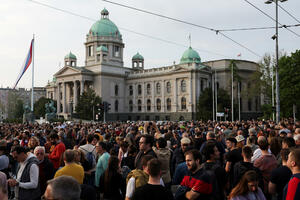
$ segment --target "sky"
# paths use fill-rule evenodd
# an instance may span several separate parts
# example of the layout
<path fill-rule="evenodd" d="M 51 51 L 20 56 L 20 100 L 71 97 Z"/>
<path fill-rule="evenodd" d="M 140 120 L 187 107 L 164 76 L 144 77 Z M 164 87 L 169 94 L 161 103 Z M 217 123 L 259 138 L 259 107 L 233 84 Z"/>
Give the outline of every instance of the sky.
<path fill-rule="evenodd" d="M 199 54 L 203 62 L 212 60 L 225 59 L 240 59 L 259 62 L 265 53 L 274 54 L 275 50 L 275 40 L 270 39 L 275 33 L 275 29 L 226 32 L 220 32 L 247 48 L 241 47 L 221 34 L 194 26 L 127 8 L 100 0 L 0 0 L 0 60 L 2 72 L 0 76 L 0 86 L 5 88 L 13 86 L 21 69 L 29 49 L 31 39 L 35 34 L 34 61 L 34 82 L 36 87 L 45 87 L 47 82 L 52 80 L 54 74 L 63 67 L 64 57 L 70 51 L 77 56 L 77 66 L 83 66 L 85 59 L 85 45 L 86 35 L 93 24 L 101 17 L 100 12 L 105 7 L 109 12 L 109 17 L 118 27 L 125 44 L 124 53 L 124 67 L 131 67 L 131 58 L 138 52 L 145 58 L 145 68 L 154 68 L 172 65 L 174 63 L 179 63 L 181 56 L 190 44 L 189 35 L 191 35 L 191 45 Z M 261 27 L 274 27 L 276 23 L 243 0 L 211 0 L 207 1 L 187 0 L 111 0 L 111 1 L 170 17 L 216 30 Z M 279 29 L 279 49 L 289 54 L 299 49 L 300 40 L 300 26 L 289 28 L 299 35 L 298 36 L 285 29 Z M 300 15 L 297 11 L 300 7 L 300 0 L 290 0 L 279 4 L 300 22 Z M 275 19 L 275 4 L 265 4 L 263 0 L 247 0 Z M 279 8 L 279 23 L 286 25 L 294 25 L 299 23 Z M 31 70 L 31 65 L 20 81 L 18 87 L 31 88 Z M 64 10 L 85 17 L 78 17 L 59 10 Z M 49 6 L 44 6 L 37 3 L 42 3 Z M 241 53 L 241 57 L 236 56 Z"/>

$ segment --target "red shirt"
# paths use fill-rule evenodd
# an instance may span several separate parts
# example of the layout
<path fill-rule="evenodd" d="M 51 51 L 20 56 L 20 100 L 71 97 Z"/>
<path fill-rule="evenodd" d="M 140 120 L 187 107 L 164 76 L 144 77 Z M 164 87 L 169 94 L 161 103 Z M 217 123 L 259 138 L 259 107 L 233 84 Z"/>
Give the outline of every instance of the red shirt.
<path fill-rule="evenodd" d="M 62 159 L 60 159 L 66 148 L 65 147 L 64 143 L 60 142 L 55 146 L 55 147 L 53 151 L 49 155 L 49 160 L 52 162 L 55 169 L 58 169 L 60 165 L 60 160 Z"/>

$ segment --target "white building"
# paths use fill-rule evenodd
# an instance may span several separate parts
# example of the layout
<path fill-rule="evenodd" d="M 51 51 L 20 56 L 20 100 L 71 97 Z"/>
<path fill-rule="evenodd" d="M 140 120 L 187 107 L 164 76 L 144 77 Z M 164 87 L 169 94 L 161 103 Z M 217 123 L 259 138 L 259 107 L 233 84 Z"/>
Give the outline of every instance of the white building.
<path fill-rule="evenodd" d="M 57 109 L 58 115 L 66 118 L 70 117 L 71 113 L 76 112 L 75 107 L 77 104 L 79 95 L 83 93 L 88 87 L 92 87 L 101 98 L 111 104 L 111 109 L 108 114 L 108 120 L 188 120 L 195 119 L 197 101 L 203 90 L 212 85 L 212 74 L 216 71 L 218 79 L 217 87 L 222 87 L 230 92 L 230 86 L 228 81 L 230 78 L 230 72 L 228 68 L 230 61 L 225 59 L 216 61 L 202 62 L 198 53 L 190 47 L 184 52 L 180 60 L 180 63 L 169 66 L 149 69 L 144 69 L 144 58 L 138 53 L 132 57 L 132 67 L 124 67 L 123 56 L 124 44 L 122 40 L 122 36 L 117 27 L 109 18 L 109 13 L 105 8 L 101 13 L 101 19 L 94 23 L 86 36 L 85 48 L 86 48 L 85 66 L 77 67 L 77 60 L 75 55 L 70 52 L 64 59 L 64 67 L 54 74 L 54 79 L 46 86 L 48 98 L 57 100 Z M 245 78 L 242 82 L 242 90 L 249 86 L 247 79 L 257 68 L 257 63 L 240 60 L 236 62 L 239 69 L 239 74 Z M 242 114 L 245 116 L 252 116 L 260 110 L 257 105 L 260 103 L 253 99 L 245 100 L 242 96 Z"/>

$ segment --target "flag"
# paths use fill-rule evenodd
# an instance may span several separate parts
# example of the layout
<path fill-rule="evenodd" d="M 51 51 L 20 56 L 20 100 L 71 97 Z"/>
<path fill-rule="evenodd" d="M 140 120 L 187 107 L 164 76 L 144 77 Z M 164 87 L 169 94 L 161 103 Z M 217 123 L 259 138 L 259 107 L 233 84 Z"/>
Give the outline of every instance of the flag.
<path fill-rule="evenodd" d="M 24 63 L 19 74 L 17 79 L 13 87 L 14 90 L 15 88 L 23 75 L 25 72 L 29 67 L 32 62 L 33 55 L 33 51 L 34 39 L 32 39 L 29 51 L 26 58 Z"/>
<path fill-rule="evenodd" d="M 241 57 L 241 53 L 240 53 L 236 55 L 238 56 L 236 57 Z"/>

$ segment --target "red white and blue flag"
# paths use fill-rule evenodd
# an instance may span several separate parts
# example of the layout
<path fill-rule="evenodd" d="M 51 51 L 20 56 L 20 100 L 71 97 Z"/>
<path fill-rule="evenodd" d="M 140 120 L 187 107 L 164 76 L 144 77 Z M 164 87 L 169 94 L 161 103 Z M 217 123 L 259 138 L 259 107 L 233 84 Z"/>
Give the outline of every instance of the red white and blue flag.
<path fill-rule="evenodd" d="M 23 75 L 27 69 L 28 69 L 32 62 L 33 56 L 33 51 L 34 39 L 32 39 L 29 51 L 26 58 L 22 68 L 21 69 L 21 70 L 15 83 L 13 87 L 14 90 L 15 88 Z"/>

